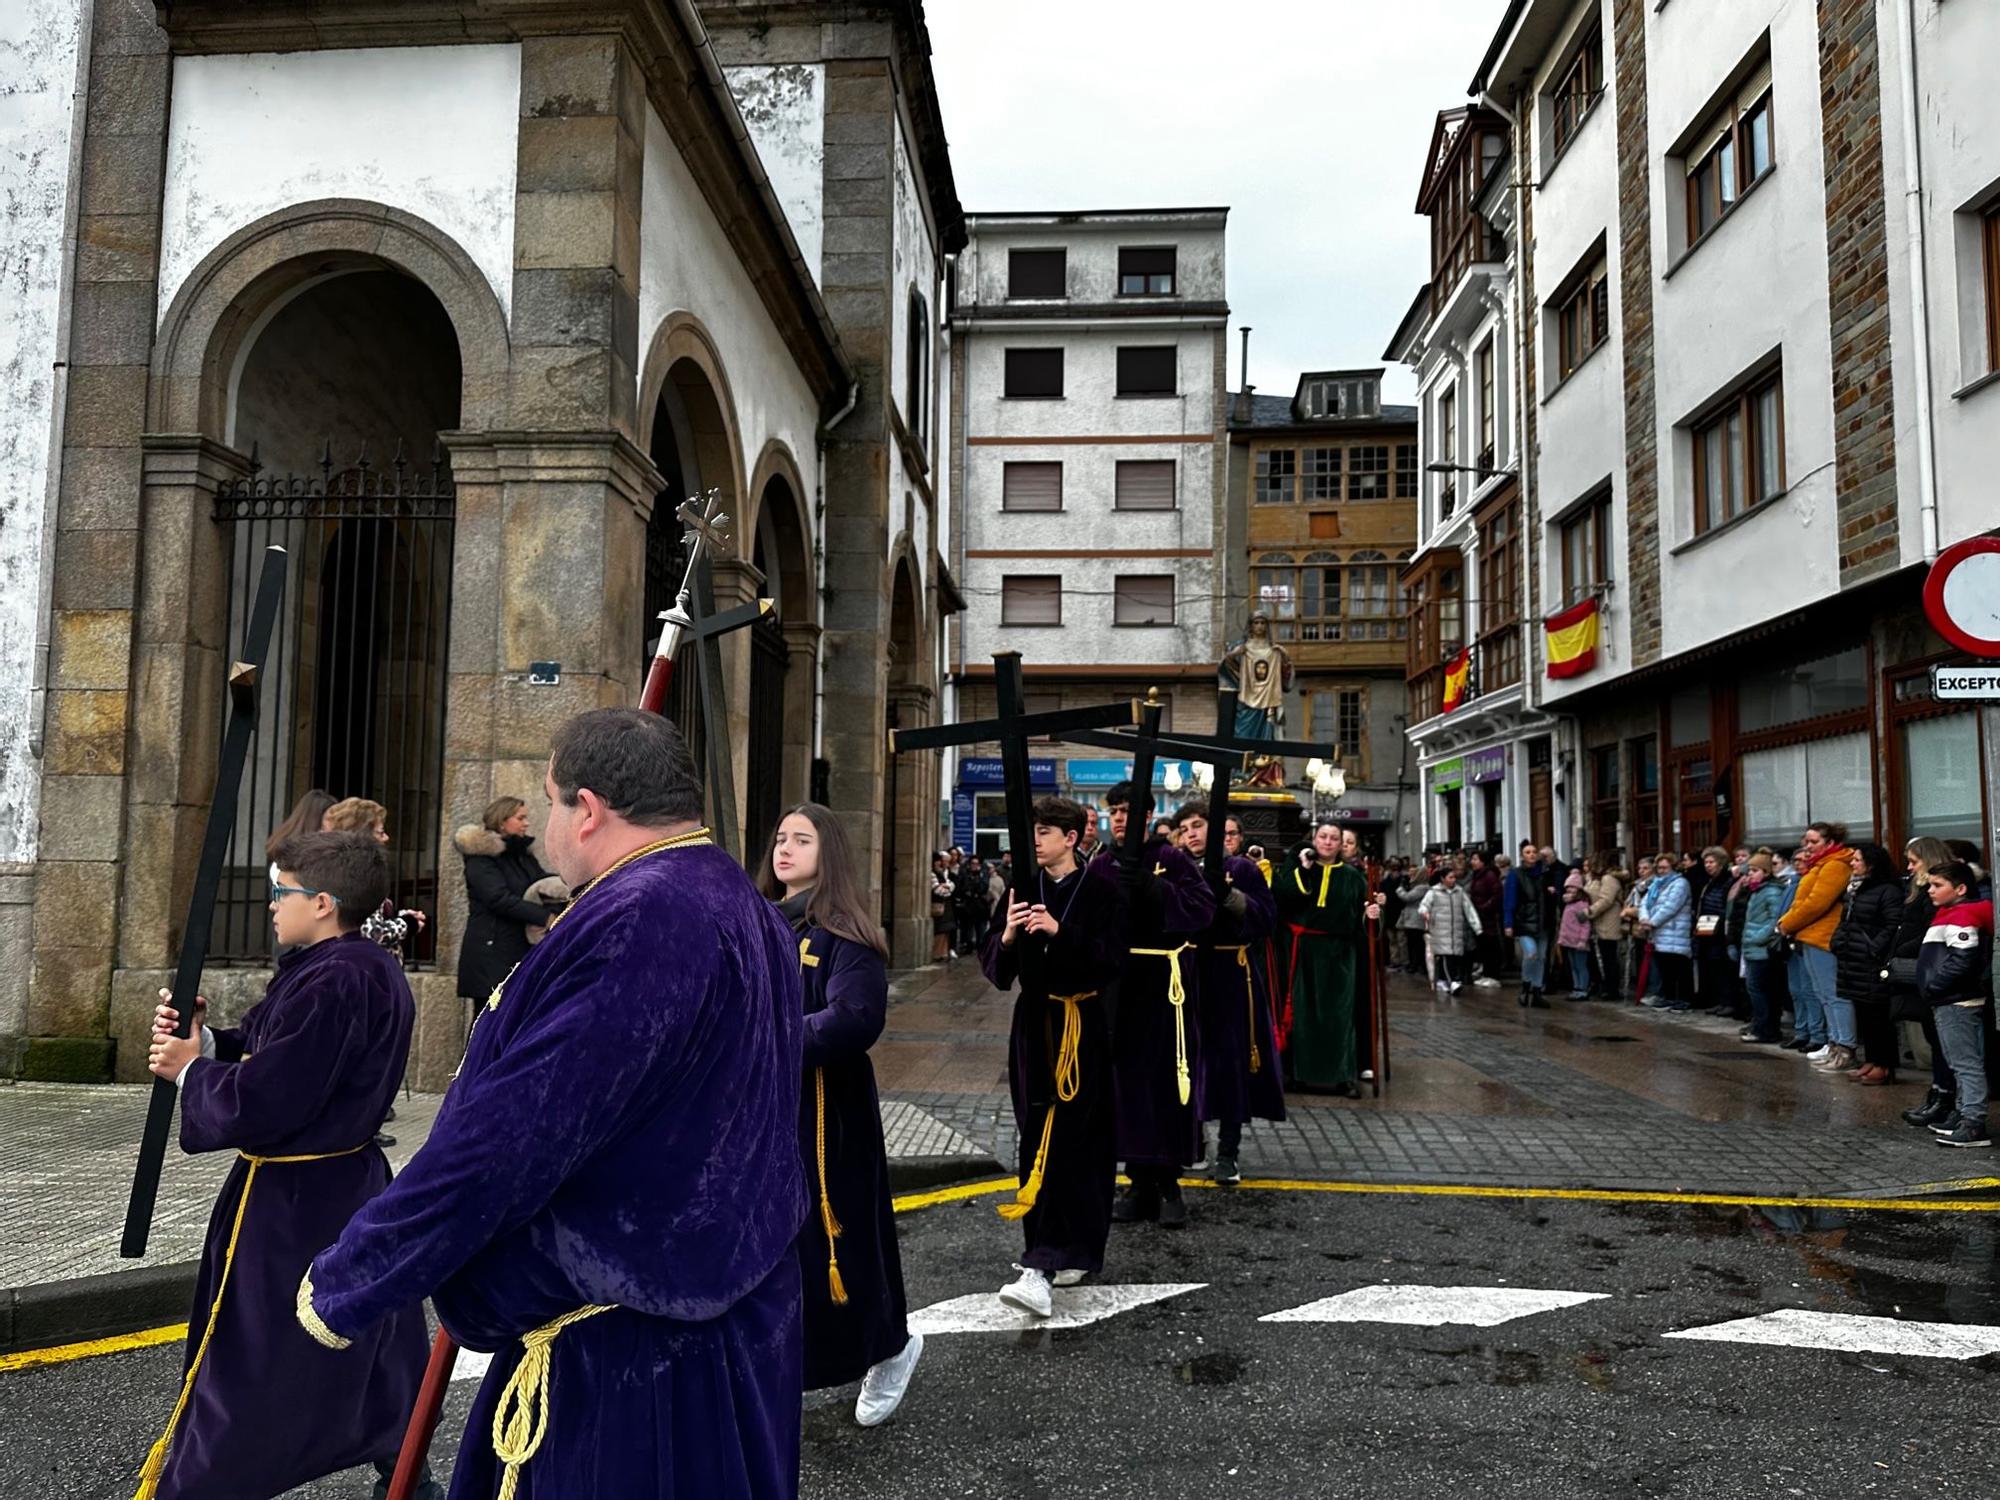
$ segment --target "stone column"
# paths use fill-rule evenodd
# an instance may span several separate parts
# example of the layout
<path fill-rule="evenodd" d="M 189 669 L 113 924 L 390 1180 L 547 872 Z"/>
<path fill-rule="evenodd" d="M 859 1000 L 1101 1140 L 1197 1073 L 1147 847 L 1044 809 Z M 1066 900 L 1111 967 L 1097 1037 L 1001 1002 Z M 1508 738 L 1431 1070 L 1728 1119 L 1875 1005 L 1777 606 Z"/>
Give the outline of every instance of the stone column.
<path fill-rule="evenodd" d="M 821 628 L 811 620 L 783 622 L 783 630 L 789 654 L 785 688 L 785 720 L 783 801 L 789 806 L 809 799 L 810 775 L 813 750 L 813 725 Z"/>
<path fill-rule="evenodd" d="M 32 973 L 17 1070 L 25 1077 L 77 1080 L 108 1079 L 112 1065 L 109 1017 L 124 809 L 125 737 L 131 704 L 133 635 L 138 592 L 140 447 L 157 298 L 156 282 L 169 72 L 166 43 L 147 7 L 117 4 L 95 7 L 78 207 L 79 217 L 55 543 L 53 622 L 36 881 Z"/>
<path fill-rule="evenodd" d="M 893 929 L 888 933 L 893 961 L 898 967 L 915 967 L 929 960 L 931 934 L 929 911 L 929 856 L 935 844 L 935 796 L 939 780 L 938 751 L 905 752 L 898 758 L 895 805 L 887 809 L 889 826 L 885 831 L 893 850 L 910 851 L 912 857 L 894 872 L 897 883 Z M 914 728 L 935 722 L 935 692 L 925 684 L 891 688 L 891 701 L 898 728 Z"/>

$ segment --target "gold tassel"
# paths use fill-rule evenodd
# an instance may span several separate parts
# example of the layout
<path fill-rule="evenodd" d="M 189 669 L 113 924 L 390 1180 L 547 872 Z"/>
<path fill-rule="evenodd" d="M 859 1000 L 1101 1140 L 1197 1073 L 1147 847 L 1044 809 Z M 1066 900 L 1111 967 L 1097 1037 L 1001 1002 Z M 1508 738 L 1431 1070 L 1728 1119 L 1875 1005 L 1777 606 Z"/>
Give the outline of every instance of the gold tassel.
<path fill-rule="evenodd" d="M 997 1212 L 1006 1220 L 1020 1220 L 1035 1207 L 1045 1176 L 1056 1110 L 1059 1103 L 1074 1101 L 1080 1089 L 1080 1055 L 1081 1021 L 1079 1001 L 1094 997 L 1097 991 L 1068 996 L 1050 996 L 1051 1000 L 1064 1006 L 1063 1031 L 1054 1070 L 1056 1097 L 1047 1108 L 1037 1152 L 1029 1174 L 1013 1201 L 999 1206 Z"/>
<path fill-rule="evenodd" d="M 1249 1055 L 1248 1059 L 1249 1071 L 1252 1075 L 1259 1074 L 1261 1067 L 1261 1056 L 1258 1044 L 1256 1014 L 1252 969 L 1248 955 L 1248 945 L 1238 945 L 1233 948 L 1245 979 L 1249 1026 Z"/>
<path fill-rule="evenodd" d="M 820 1191 L 820 1211 L 829 1251 L 828 1279 L 831 1299 L 837 1305 L 845 1305 L 849 1299 L 838 1266 L 835 1242 L 842 1232 L 831 1205 L 826 1175 L 826 1116 L 824 1070 L 818 1067 L 815 1071 L 816 1110 L 816 1149 Z"/>

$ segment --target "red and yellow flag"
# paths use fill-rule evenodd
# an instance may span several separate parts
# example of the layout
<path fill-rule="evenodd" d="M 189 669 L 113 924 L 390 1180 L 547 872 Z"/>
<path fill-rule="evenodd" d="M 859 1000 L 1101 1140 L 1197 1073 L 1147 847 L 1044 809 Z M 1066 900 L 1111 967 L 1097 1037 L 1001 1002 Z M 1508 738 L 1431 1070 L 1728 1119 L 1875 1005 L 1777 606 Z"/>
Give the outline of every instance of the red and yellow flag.
<path fill-rule="evenodd" d="M 1570 678 L 1586 672 L 1596 664 L 1600 625 L 1600 601 L 1595 595 L 1576 605 L 1544 619 L 1548 678 L 1554 679 Z"/>
<path fill-rule="evenodd" d="M 1470 668 L 1470 648 L 1462 648 L 1460 652 L 1446 664 L 1444 678 L 1443 712 L 1451 712 L 1461 705 L 1468 695 Z"/>

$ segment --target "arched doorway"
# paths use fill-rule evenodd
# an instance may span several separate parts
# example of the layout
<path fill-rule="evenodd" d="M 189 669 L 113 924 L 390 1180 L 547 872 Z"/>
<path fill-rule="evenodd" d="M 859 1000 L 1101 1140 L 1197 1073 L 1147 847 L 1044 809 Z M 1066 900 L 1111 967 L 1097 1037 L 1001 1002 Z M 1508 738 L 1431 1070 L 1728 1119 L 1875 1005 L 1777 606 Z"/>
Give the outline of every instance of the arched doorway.
<path fill-rule="evenodd" d="M 748 551 L 763 596 L 773 601 L 773 611 L 750 631 L 749 721 L 746 850 L 771 833 L 784 807 L 806 797 L 805 771 L 811 752 L 810 638 L 815 623 L 809 557 L 801 508 L 792 476 L 780 471 L 764 479 Z"/>
<path fill-rule="evenodd" d="M 882 841 L 882 918 L 896 963 L 906 966 L 923 963 L 929 952 L 929 906 L 921 894 L 927 890 L 931 851 L 926 831 L 929 826 L 929 789 L 935 785 L 935 752 L 885 754 L 885 803 L 890 825 Z M 892 730 L 928 722 L 929 685 L 922 643 L 920 595 L 908 555 L 898 558 L 893 576 L 888 649 L 887 729 Z"/>
<path fill-rule="evenodd" d="M 231 445 L 254 456 L 252 474 L 217 494 L 214 518 L 226 528 L 229 581 L 224 641 L 239 639 L 267 547 L 284 546 L 289 563 L 285 606 L 269 657 L 260 728 L 240 799 L 230 867 L 213 939 L 213 957 L 262 962 L 270 953 L 263 878 L 265 840 L 309 787 L 372 800 L 386 808 L 395 899 L 433 914 L 439 910 L 437 831 L 443 804 L 443 749 L 455 500 L 438 435 L 459 427 L 462 375 L 459 345 L 449 314 L 424 283 L 377 261 L 356 259 L 301 277 L 271 303 L 236 364 L 223 415 Z M 406 944 L 405 957 L 426 964 L 436 955 L 437 923 Z"/>

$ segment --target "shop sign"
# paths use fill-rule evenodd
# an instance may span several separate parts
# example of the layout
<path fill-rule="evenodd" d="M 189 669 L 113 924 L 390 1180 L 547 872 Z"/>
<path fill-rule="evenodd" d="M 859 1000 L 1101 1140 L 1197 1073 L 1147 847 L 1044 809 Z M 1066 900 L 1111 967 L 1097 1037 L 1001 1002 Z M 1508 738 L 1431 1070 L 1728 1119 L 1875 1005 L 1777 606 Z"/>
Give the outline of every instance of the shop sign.
<path fill-rule="evenodd" d="M 1364 807 L 1336 806 L 1324 815 L 1339 823 L 1372 823 L 1389 822 L 1393 814 L 1387 809 Z"/>
<path fill-rule="evenodd" d="M 2000 700 L 2000 666 L 1988 667 L 1937 666 L 1932 669 L 1932 696 L 1939 700 L 1967 700 L 1990 701 Z"/>
<path fill-rule="evenodd" d="M 1461 757 L 1437 763 L 1432 769 L 1432 784 L 1435 791 L 1441 792 L 1459 789 L 1464 783 L 1465 763 Z"/>
<path fill-rule="evenodd" d="M 1497 782 L 1504 779 L 1506 771 L 1506 749 L 1502 746 L 1495 746 L 1466 755 L 1463 759 L 1466 781 L 1475 784 Z"/>
<path fill-rule="evenodd" d="M 1073 788 L 1096 787 L 1109 787 L 1130 778 L 1133 762 L 1129 759 L 1069 759 L 1067 763 L 1068 784 Z M 1164 786 L 1169 767 L 1176 768 L 1181 787 L 1190 788 L 1193 784 L 1192 767 L 1188 761 L 1176 759 L 1155 760 L 1153 783 L 1156 787 Z"/>
<path fill-rule="evenodd" d="M 975 808 L 973 794 L 965 789 L 953 792 L 951 821 L 953 845 L 969 851 L 975 848 Z"/>
<path fill-rule="evenodd" d="M 964 787 L 1004 787 L 1005 781 L 1002 759 L 995 757 L 966 757 L 959 762 L 959 786 Z M 1057 762 L 1049 758 L 1031 758 L 1029 763 L 1031 785 L 1053 787 L 1058 783 Z"/>

